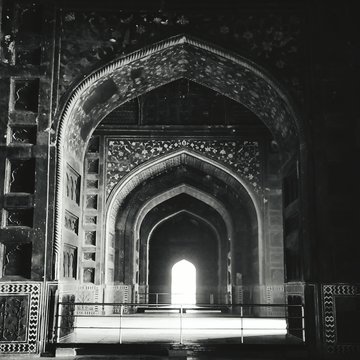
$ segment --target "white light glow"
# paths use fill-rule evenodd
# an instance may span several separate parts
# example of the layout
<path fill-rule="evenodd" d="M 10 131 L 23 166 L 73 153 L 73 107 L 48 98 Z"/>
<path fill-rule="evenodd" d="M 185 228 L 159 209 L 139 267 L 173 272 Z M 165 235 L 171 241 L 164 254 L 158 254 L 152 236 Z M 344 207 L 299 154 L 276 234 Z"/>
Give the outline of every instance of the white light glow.
<path fill-rule="evenodd" d="M 182 260 L 175 264 L 172 268 L 171 298 L 171 303 L 178 305 L 182 304 L 187 305 L 194 305 L 196 302 L 196 269 L 194 265 L 188 261 Z"/>

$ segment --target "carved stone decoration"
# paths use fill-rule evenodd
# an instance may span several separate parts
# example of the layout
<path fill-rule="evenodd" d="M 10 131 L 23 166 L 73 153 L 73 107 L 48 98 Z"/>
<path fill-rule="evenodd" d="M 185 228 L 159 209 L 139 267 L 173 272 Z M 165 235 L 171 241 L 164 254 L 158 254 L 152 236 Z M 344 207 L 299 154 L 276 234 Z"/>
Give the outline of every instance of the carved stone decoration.
<path fill-rule="evenodd" d="M 83 255 L 85 261 L 95 261 L 95 253 L 93 252 L 84 252 Z"/>
<path fill-rule="evenodd" d="M 64 244 L 63 257 L 63 277 L 68 278 L 72 278 L 76 279 L 77 277 L 77 248 L 68 244 Z"/>
<path fill-rule="evenodd" d="M 96 285 L 87 283 L 88 284 L 82 284 L 78 286 L 77 291 L 76 298 L 77 302 L 84 303 L 96 303 L 101 302 L 100 298 L 103 293 L 102 288 Z M 95 304 L 89 305 L 78 305 L 76 309 L 76 315 L 97 315 L 101 313 L 101 307 Z"/>
<path fill-rule="evenodd" d="M 336 300 L 339 299 L 356 299 L 359 304 L 360 297 L 360 285 L 341 284 L 343 285 L 322 285 L 322 292 L 323 316 L 323 324 L 324 332 L 323 336 L 327 352 L 336 354 L 358 352 L 360 351 L 360 347 L 357 343 L 357 341 L 353 343 L 350 341 L 346 343 L 339 343 L 339 325 L 337 317 Z M 352 327 L 349 331 L 359 331 Z M 357 317 L 359 317 L 359 311 L 357 311 Z"/>
<path fill-rule="evenodd" d="M 64 221 L 65 228 L 77 235 L 78 235 L 79 218 L 73 214 L 66 210 L 65 212 Z"/>
<path fill-rule="evenodd" d="M 99 150 L 99 145 L 100 145 L 99 141 L 99 137 L 97 136 L 92 136 L 89 142 L 88 146 L 87 151 L 91 153 L 97 153 Z"/>
<path fill-rule="evenodd" d="M 147 161 L 157 157 L 183 148 L 200 153 L 227 166 L 242 177 L 258 194 L 261 190 L 260 171 L 260 153 L 258 141 L 236 140 L 191 140 L 187 139 L 157 140 L 156 139 L 144 140 L 108 139 L 108 150 L 106 162 L 106 177 L 107 183 L 106 187 L 108 196 L 114 187 L 123 177 L 137 166 Z"/>
<path fill-rule="evenodd" d="M 71 167 L 67 164 L 66 177 L 66 194 L 67 198 L 74 202 L 78 205 L 80 204 L 80 194 L 81 178 L 79 174 Z"/>
<path fill-rule="evenodd" d="M 96 232 L 94 231 L 86 231 L 85 234 L 85 245 L 89 245 L 94 246 L 96 245 Z"/>
<path fill-rule="evenodd" d="M 257 116 L 270 130 L 283 151 L 291 153 L 295 150 L 298 135 L 302 137 L 302 127 L 283 91 L 280 85 L 268 77 L 263 70 L 239 57 L 227 53 L 222 50 L 203 43 L 199 40 L 184 36 L 178 36 L 157 44 L 153 48 L 144 50 L 127 57 L 121 58 L 93 73 L 77 87 L 60 121 L 60 138 L 65 140 L 64 147 L 60 151 L 70 152 L 79 159 L 83 156 L 86 146 L 86 142 L 92 128 L 96 126 L 100 120 L 121 104 L 149 91 L 184 77 L 211 89 L 242 104 Z M 146 53 L 146 62 L 142 61 Z"/>
<path fill-rule="evenodd" d="M 88 195 L 86 201 L 86 208 L 89 209 L 97 209 L 97 202 L 98 200 L 97 195 Z"/>
<path fill-rule="evenodd" d="M 39 314 L 40 306 L 41 284 L 32 282 L 13 282 L 9 283 L 0 283 L 0 353 L 7 354 L 36 353 L 38 350 Z"/>
<path fill-rule="evenodd" d="M 95 269 L 93 268 L 84 268 L 83 271 L 83 282 L 86 283 L 94 283 L 95 281 Z"/>
<path fill-rule="evenodd" d="M 86 215 L 85 218 L 85 223 L 88 224 L 92 224 L 96 225 L 97 223 L 97 216 L 91 216 Z"/>
<path fill-rule="evenodd" d="M 99 171 L 99 160 L 97 159 L 91 159 L 87 160 L 87 165 L 88 163 L 87 169 L 89 174 L 97 174 Z"/>
<path fill-rule="evenodd" d="M 98 180 L 87 180 L 87 188 L 90 189 L 97 189 L 99 184 Z"/>

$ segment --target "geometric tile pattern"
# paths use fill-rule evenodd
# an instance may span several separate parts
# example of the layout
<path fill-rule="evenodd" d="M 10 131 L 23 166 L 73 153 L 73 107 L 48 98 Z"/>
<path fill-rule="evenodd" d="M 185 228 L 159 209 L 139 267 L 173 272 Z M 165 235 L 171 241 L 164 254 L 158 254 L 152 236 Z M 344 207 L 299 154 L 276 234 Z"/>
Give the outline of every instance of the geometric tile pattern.
<path fill-rule="evenodd" d="M 350 285 L 342 284 L 340 285 L 322 285 L 322 293 L 323 315 L 323 321 L 324 329 L 323 340 L 325 344 L 326 351 L 330 353 L 336 353 L 334 354 L 343 353 L 360 352 L 360 344 L 338 344 L 337 341 L 336 313 L 335 302 L 335 297 L 342 296 L 360 296 L 360 285 Z"/>
<path fill-rule="evenodd" d="M 8 282 L 10 283 L 0 283 L 0 298 L 7 297 L 22 299 L 27 298 L 29 306 L 25 308 L 27 312 L 20 314 L 26 318 L 27 332 L 25 338 L 21 338 L 20 341 L 0 341 L 0 353 L 7 353 L 11 354 L 22 353 L 37 353 L 38 349 L 39 318 L 40 310 L 41 283 Z"/>

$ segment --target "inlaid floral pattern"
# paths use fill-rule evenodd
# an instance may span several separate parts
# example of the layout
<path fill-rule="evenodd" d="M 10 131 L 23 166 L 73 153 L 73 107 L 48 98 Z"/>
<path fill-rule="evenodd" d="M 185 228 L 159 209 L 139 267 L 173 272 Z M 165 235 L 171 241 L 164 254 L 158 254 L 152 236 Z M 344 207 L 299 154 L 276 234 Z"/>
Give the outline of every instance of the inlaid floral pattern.
<path fill-rule="evenodd" d="M 265 62 L 281 76 L 298 94 L 302 92 L 301 74 L 303 63 L 303 47 L 302 42 L 304 21 L 303 16 L 296 8 L 284 13 L 271 11 L 261 12 L 237 7 L 231 11 L 222 11 L 221 15 L 213 11 L 204 9 L 200 12 L 152 11 L 133 12 L 124 10 L 120 13 L 64 11 L 63 16 L 61 67 L 61 91 L 64 91 L 75 78 L 85 74 L 98 62 L 133 51 L 147 45 L 178 34 L 189 34 L 233 50 L 250 58 Z"/>
<path fill-rule="evenodd" d="M 273 87 L 260 75 L 242 66 L 235 66 L 232 61 L 221 56 L 202 49 L 186 45 L 176 45 L 162 50 L 146 57 L 146 62 L 141 58 L 121 67 L 97 82 L 95 90 L 92 88 L 84 92 L 72 114 L 73 121 L 69 123 L 65 130 L 66 147 L 77 157 L 81 157 L 87 135 L 97 122 L 121 104 L 135 97 L 153 89 L 183 77 L 187 78 L 233 99 L 242 104 L 257 115 L 270 129 L 278 143 L 284 146 L 284 150 L 292 148 L 296 133 L 296 126 L 287 106 Z M 101 85 L 110 79 L 117 87 L 117 93 L 104 103 L 96 101 L 98 95 L 95 91 L 101 92 Z M 82 106 L 86 102 L 93 101 L 92 109 L 85 113 Z M 138 77 L 134 80 L 132 75 L 136 72 Z"/>
<path fill-rule="evenodd" d="M 187 149 L 200 154 L 227 166 L 235 172 L 253 188 L 256 192 L 260 192 L 261 187 L 260 176 L 260 160 L 259 145 L 257 141 L 238 140 L 234 141 L 226 140 L 191 140 L 187 139 L 155 140 L 157 139 L 145 140 L 108 139 L 108 146 L 106 164 L 107 196 L 123 177 L 137 167 L 147 161 L 172 152 L 182 149 Z"/>

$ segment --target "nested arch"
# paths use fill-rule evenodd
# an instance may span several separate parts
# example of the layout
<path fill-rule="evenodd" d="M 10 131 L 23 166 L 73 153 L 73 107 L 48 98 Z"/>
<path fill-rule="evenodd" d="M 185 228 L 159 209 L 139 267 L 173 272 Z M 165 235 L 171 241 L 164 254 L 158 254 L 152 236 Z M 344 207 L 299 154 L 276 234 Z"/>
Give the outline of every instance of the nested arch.
<path fill-rule="evenodd" d="M 261 209 L 260 198 L 251 188 L 245 180 L 226 166 L 214 160 L 193 151 L 186 149 L 181 149 L 171 153 L 148 161 L 137 167 L 123 178 L 114 188 L 111 193 L 108 202 L 106 217 L 106 226 L 108 231 L 114 228 L 117 214 L 124 199 L 138 186 L 151 177 L 153 177 L 171 168 L 186 164 L 205 171 L 204 172 L 219 178 L 230 179 L 238 185 L 244 198 L 246 198 L 246 202 L 252 204 L 254 210 L 259 224 L 259 230 L 261 227 Z"/>
<path fill-rule="evenodd" d="M 281 147 L 284 159 L 288 159 L 295 153 L 304 149 L 304 136 L 303 126 L 286 91 L 282 87 L 265 69 L 240 56 L 191 37 L 179 35 L 117 59 L 93 72 L 76 86 L 66 101 L 57 125 L 57 189 L 55 237 L 55 253 L 61 239 L 61 230 L 63 207 L 61 200 L 65 191 L 64 184 L 65 165 L 69 164 L 80 173 L 87 141 L 100 121 L 115 108 L 139 95 L 177 79 L 184 77 L 214 90 L 242 104 L 250 109 L 266 124 Z"/>
<path fill-rule="evenodd" d="M 201 201 L 214 208 L 221 216 L 226 224 L 228 236 L 231 238 L 233 231 L 233 226 L 231 218 L 227 210 L 224 206 L 218 199 L 211 195 L 188 184 L 184 183 L 173 188 L 165 190 L 151 199 L 145 203 L 143 205 L 138 212 L 134 226 L 134 234 L 135 238 L 138 238 L 142 222 L 147 214 L 156 206 L 161 203 L 173 197 L 184 193 L 189 195 Z"/>
<path fill-rule="evenodd" d="M 57 148 L 56 197 L 54 252 L 56 257 L 63 240 L 64 205 L 62 200 L 66 192 L 65 169 L 69 165 L 80 174 L 83 170 L 84 156 L 86 145 L 93 131 L 103 118 L 118 106 L 138 96 L 177 79 L 186 78 L 207 87 L 244 105 L 260 118 L 269 129 L 280 146 L 283 164 L 299 156 L 302 194 L 306 194 L 307 164 L 307 144 L 305 143 L 304 126 L 287 92 L 266 70 L 244 58 L 196 39 L 181 35 L 161 42 L 115 60 L 92 73 L 76 86 L 66 101 L 56 124 Z M 261 212 L 258 199 L 247 186 L 246 182 L 237 177 L 250 195 L 251 200 L 255 203 L 257 213 Z M 306 211 L 302 210 L 302 231 L 306 235 Z M 57 257 L 55 277 L 59 277 L 61 266 L 61 257 Z M 259 239 L 259 254 L 262 254 L 262 243 Z M 261 238 L 262 226 L 259 222 L 259 238 Z M 260 265 L 264 261 L 259 259 Z"/>
<path fill-rule="evenodd" d="M 222 249 L 222 264 L 227 263 L 227 248 L 231 246 L 231 242 L 234 236 L 233 222 L 242 222 L 242 216 L 246 217 L 247 228 L 251 230 L 250 241 L 256 252 L 250 252 L 255 256 L 259 256 L 254 262 L 256 269 L 255 283 L 261 283 L 262 279 L 263 248 L 261 227 L 262 220 L 259 202 L 257 195 L 246 190 L 240 178 L 225 166 L 201 155 L 185 149 L 181 149 L 165 156 L 161 156 L 138 167 L 121 180 L 114 189 L 108 202 L 107 215 L 107 249 L 113 237 L 118 241 L 122 237 L 121 243 L 126 243 L 124 256 L 125 262 L 123 273 L 131 274 L 121 281 L 130 282 L 134 281 L 137 268 L 134 268 L 136 251 L 135 247 L 142 249 L 148 245 L 142 242 L 147 241 L 147 237 L 140 236 L 140 230 L 144 219 L 156 206 L 182 194 L 188 195 L 209 207 L 221 218 L 224 224 L 226 235 Z M 184 182 L 181 177 L 178 186 L 169 189 L 165 181 L 160 179 L 163 173 L 170 178 L 170 184 L 174 184 L 174 175 L 171 171 L 179 170 L 184 165 L 188 170 L 188 174 L 191 169 L 197 170 L 200 179 L 210 176 L 209 184 L 215 184 L 215 178 L 228 198 L 242 208 L 241 212 L 228 209 L 218 198 L 211 194 L 211 190 L 202 190 Z M 136 195 L 137 189 L 145 189 L 140 184 L 147 183 L 147 189 L 154 188 L 155 192 L 147 201 L 141 200 L 141 206 L 135 196 L 144 199 L 143 195 Z M 139 263 L 147 264 L 147 258 L 141 256 Z M 245 230 L 237 227 L 237 234 L 238 238 Z M 226 275 L 226 271 L 222 270 L 222 279 Z M 135 197 L 133 203 L 129 202 L 130 197 Z M 140 277 L 144 279 L 144 274 L 140 271 Z M 231 264 L 229 264 L 229 272 L 231 272 Z M 128 263 L 130 258 L 133 263 Z M 228 185 L 229 189 L 225 190 Z"/>
<path fill-rule="evenodd" d="M 210 292 L 219 301 L 228 292 L 226 287 L 227 281 L 226 277 L 220 278 L 219 270 L 216 264 L 219 259 L 219 254 L 217 250 L 216 231 L 209 221 L 191 212 L 185 211 L 179 211 L 164 218 L 153 227 L 149 240 L 150 244 L 149 249 L 149 270 L 148 289 L 150 294 L 159 292 L 166 293 L 170 293 L 171 281 L 171 269 L 174 263 L 186 259 L 194 264 L 198 270 L 197 275 L 197 285 L 196 299 L 198 303 L 208 302 Z M 185 247 L 183 241 L 187 244 Z"/>
<path fill-rule="evenodd" d="M 149 251 L 149 242 L 153 232 L 161 223 L 174 216 L 182 212 L 187 212 L 207 223 L 209 227 L 213 229 L 218 241 L 218 255 L 219 253 L 218 266 L 219 272 L 218 277 L 222 279 L 225 277 L 228 270 L 231 272 L 231 264 L 226 266 L 227 255 L 230 250 L 230 246 L 233 236 L 233 221 L 226 207 L 217 199 L 213 196 L 191 185 L 183 183 L 174 188 L 168 189 L 158 194 L 143 204 L 137 213 L 132 232 L 125 234 L 125 238 L 132 239 L 133 244 L 140 243 L 139 249 L 140 249 L 138 269 L 134 269 L 134 272 L 139 271 L 140 276 L 139 285 L 148 285 Z M 221 237 L 220 232 L 224 232 L 219 230 L 204 217 L 184 208 L 174 213 L 168 215 L 162 214 L 158 214 L 159 218 L 155 221 L 145 236 L 141 231 L 144 220 L 153 209 L 170 199 L 174 198 L 181 194 L 186 194 L 200 201 L 216 211 L 223 222 L 225 226 L 226 232 L 225 236 Z M 200 208 L 198 212 L 204 213 L 206 211 Z M 136 264 L 135 259 L 133 259 L 134 265 Z"/>
<path fill-rule="evenodd" d="M 160 216 L 153 212 L 148 213 L 141 228 L 140 242 L 141 244 L 140 249 L 139 274 L 140 272 L 139 284 L 143 289 L 147 289 L 149 282 L 149 272 L 152 263 L 150 259 L 151 246 L 154 245 L 152 241 L 154 232 L 164 223 L 167 222 L 175 217 L 186 214 L 190 216 L 195 220 L 205 224 L 207 228 L 211 230 L 216 240 L 216 258 L 213 264 L 214 268 L 216 268 L 215 274 L 217 279 L 218 292 L 223 291 L 224 293 L 229 290 L 227 287 L 227 277 L 229 273 L 229 280 L 231 280 L 231 263 L 227 263 L 228 255 L 230 252 L 230 244 L 226 228 L 221 226 L 222 224 L 218 219 L 214 221 L 213 213 L 211 217 L 208 210 L 209 210 L 204 203 L 203 207 L 197 206 L 196 210 L 183 207 L 174 210 L 176 212 L 161 213 Z M 219 214 L 217 218 L 221 218 Z M 206 246 L 203 250 L 206 251 Z"/>

